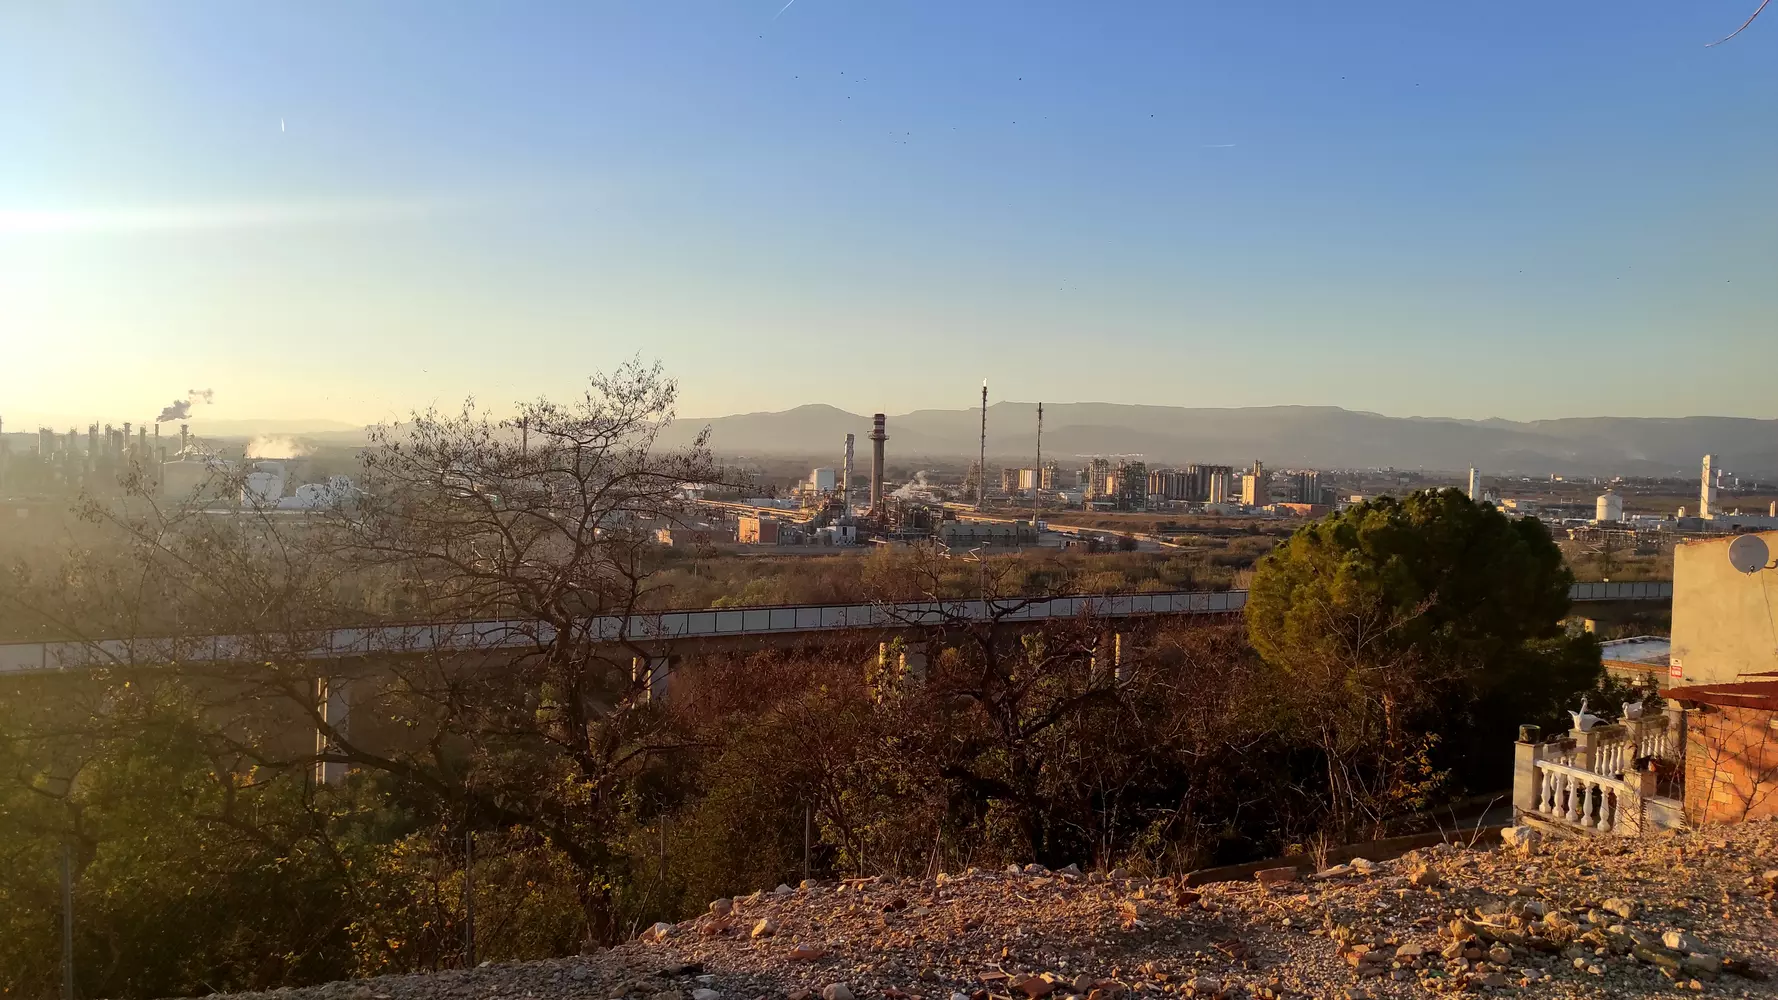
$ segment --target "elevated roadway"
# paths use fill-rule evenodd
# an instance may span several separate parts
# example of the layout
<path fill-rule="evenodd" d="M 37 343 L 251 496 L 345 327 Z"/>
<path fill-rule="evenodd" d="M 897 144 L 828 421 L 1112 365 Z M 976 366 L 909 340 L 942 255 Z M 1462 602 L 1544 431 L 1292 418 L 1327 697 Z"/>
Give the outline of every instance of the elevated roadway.
<path fill-rule="evenodd" d="M 1015 622 L 1074 618 L 1086 613 L 1105 619 L 1174 615 L 1221 615 L 1240 611 L 1246 603 L 1246 591 L 1202 591 L 981 601 L 973 600 L 892 604 L 806 605 L 702 609 L 591 618 L 583 626 L 595 642 L 669 645 L 700 640 L 795 636 L 920 627 L 953 621 L 995 618 Z M 0 674 L 21 674 L 167 663 L 240 663 L 262 657 L 266 638 L 240 634 L 170 638 L 110 639 L 86 641 L 0 643 Z M 449 623 L 429 623 L 329 629 L 281 639 L 280 647 L 301 646 L 301 657 L 314 660 L 530 647 L 553 638 L 549 626 L 535 621 L 496 620 Z M 1575 602 L 1671 601 L 1670 582 L 1576 583 L 1570 595 Z"/>

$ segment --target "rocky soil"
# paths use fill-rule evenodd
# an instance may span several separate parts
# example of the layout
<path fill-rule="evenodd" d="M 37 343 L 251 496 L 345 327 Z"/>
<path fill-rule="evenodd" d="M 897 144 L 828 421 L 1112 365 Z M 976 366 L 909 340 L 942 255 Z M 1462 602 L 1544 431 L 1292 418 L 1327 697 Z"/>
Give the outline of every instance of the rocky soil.
<path fill-rule="evenodd" d="M 1451 844 L 1380 862 L 1356 861 L 1314 874 L 1275 869 L 1246 882 L 1184 887 L 1172 880 L 1045 870 L 970 871 L 923 880 L 873 879 L 779 887 L 712 904 L 710 913 L 676 925 L 658 924 L 639 940 L 596 955 L 421 976 L 395 977 L 256 995 L 306 1000 L 403 1000 L 450 997 L 670 1000 L 1151 1000 L 1165 996 L 1251 998 L 1301 997 L 1380 998 L 1464 992 L 1555 997 L 1641 997 L 1679 993 L 1778 997 L 1778 928 L 1778 823 L 1633 839 L 1550 840 L 1516 829 L 1504 841 L 1468 848 Z"/>

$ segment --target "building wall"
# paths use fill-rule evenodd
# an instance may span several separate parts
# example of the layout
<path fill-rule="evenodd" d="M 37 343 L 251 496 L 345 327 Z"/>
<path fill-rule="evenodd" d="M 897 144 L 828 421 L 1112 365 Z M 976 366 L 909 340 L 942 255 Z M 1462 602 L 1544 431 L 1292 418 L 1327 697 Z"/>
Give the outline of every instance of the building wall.
<path fill-rule="evenodd" d="M 732 543 L 735 539 L 732 531 L 726 526 L 682 526 L 656 529 L 655 536 L 658 544 L 672 547 L 687 548 L 700 546 Z"/>
<path fill-rule="evenodd" d="M 1037 534 L 1034 528 L 1025 522 L 1016 523 L 944 521 L 938 528 L 938 538 L 948 547 L 1004 546 L 1036 544 Z"/>
<path fill-rule="evenodd" d="M 771 518 L 744 517 L 737 520 L 737 533 L 738 541 L 743 544 L 778 544 L 780 540 L 780 522 Z"/>
<path fill-rule="evenodd" d="M 1778 817 L 1778 730 L 1773 730 L 1778 714 L 1768 710 L 1705 705 L 1686 709 L 1687 743 L 1685 757 L 1685 814 L 1691 824 L 1728 823 Z"/>
<path fill-rule="evenodd" d="M 1718 538 L 1677 545 L 1674 551 L 1674 594 L 1672 612 L 1672 661 L 1680 666 L 1682 678 L 1671 679 L 1670 684 L 1725 683 L 1745 679 L 1742 675 L 1778 669 L 1778 570 L 1770 569 L 1743 575 L 1728 564 L 1727 552 L 1730 538 Z M 1778 532 L 1764 532 L 1759 536 L 1778 554 Z"/>

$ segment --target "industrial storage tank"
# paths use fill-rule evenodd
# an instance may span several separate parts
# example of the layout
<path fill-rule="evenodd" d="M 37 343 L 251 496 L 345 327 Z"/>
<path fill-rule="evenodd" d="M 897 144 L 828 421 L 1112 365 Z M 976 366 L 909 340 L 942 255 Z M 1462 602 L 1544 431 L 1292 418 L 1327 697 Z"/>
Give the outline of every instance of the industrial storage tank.
<path fill-rule="evenodd" d="M 1621 496 L 1610 491 L 1597 497 L 1596 502 L 1596 512 L 1595 521 L 1600 522 L 1620 522 L 1623 518 L 1623 501 Z"/>
<path fill-rule="evenodd" d="M 283 494 L 285 482 L 285 471 L 281 462 L 260 462 L 245 478 L 241 491 L 240 499 L 243 506 L 266 507 L 276 507 Z"/>

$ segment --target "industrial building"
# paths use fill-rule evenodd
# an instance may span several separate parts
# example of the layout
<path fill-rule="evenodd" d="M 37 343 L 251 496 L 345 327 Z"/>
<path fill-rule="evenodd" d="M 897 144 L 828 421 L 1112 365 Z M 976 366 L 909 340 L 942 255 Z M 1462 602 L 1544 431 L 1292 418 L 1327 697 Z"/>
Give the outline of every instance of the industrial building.
<path fill-rule="evenodd" d="M 682 524 L 656 528 L 654 534 L 657 544 L 675 548 L 694 548 L 735 542 L 735 536 L 727 524 Z"/>
<path fill-rule="evenodd" d="M 737 540 L 740 544 L 757 545 L 776 545 L 780 543 L 781 537 L 780 522 L 776 519 L 753 516 L 743 516 L 737 519 Z"/>
<path fill-rule="evenodd" d="M 1106 496 L 1113 492 L 1113 475 L 1111 463 L 1108 459 L 1095 457 L 1091 460 L 1086 469 L 1082 470 L 1080 477 L 1080 484 L 1084 489 L 1084 498 L 1091 500 Z"/>
<path fill-rule="evenodd" d="M 122 490 L 125 476 L 141 476 L 136 481 L 152 487 L 159 481 L 159 468 L 169 459 L 167 446 L 162 443 L 159 424 L 126 422 L 119 424 L 93 422 L 84 429 L 71 428 L 65 433 L 41 425 L 36 432 L 36 448 L 21 454 L 12 454 L 11 443 L 0 433 L 0 487 L 10 492 L 24 492 L 48 495 L 68 495 L 83 492 L 97 496 Z M 182 424 L 181 445 L 175 458 L 185 455 L 189 440 L 189 430 Z"/>
<path fill-rule="evenodd" d="M 1038 544 L 1038 530 L 1030 522 L 1021 520 L 1013 523 L 946 520 L 938 525 L 936 537 L 939 542 L 953 550 L 983 547 L 1014 547 Z"/>
<path fill-rule="evenodd" d="M 1257 475 L 1249 473 L 1241 476 L 1240 502 L 1247 506 L 1256 506 L 1265 503 L 1266 499 L 1262 493 L 1264 486 Z"/>
<path fill-rule="evenodd" d="M 1193 499 L 1213 504 L 1225 504 L 1232 500 L 1234 483 L 1232 467 L 1224 465 L 1192 465 L 1186 470 L 1193 480 Z"/>
<path fill-rule="evenodd" d="M 1320 473 L 1316 471 L 1301 471 L 1292 476 L 1296 503 L 1302 505 L 1331 506 L 1333 498 L 1324 495 L 1324 489 L 1320 481 Z"/>
<path fill-rule="evenodd" d="M 1177 501 L 1190 501 L 1196 499 L 1193 478 L 1189 472 L 1170 469 L 1152 470 L 1148 475 L 1147 493 L 1151 499 L 1170 502 Z"/>

